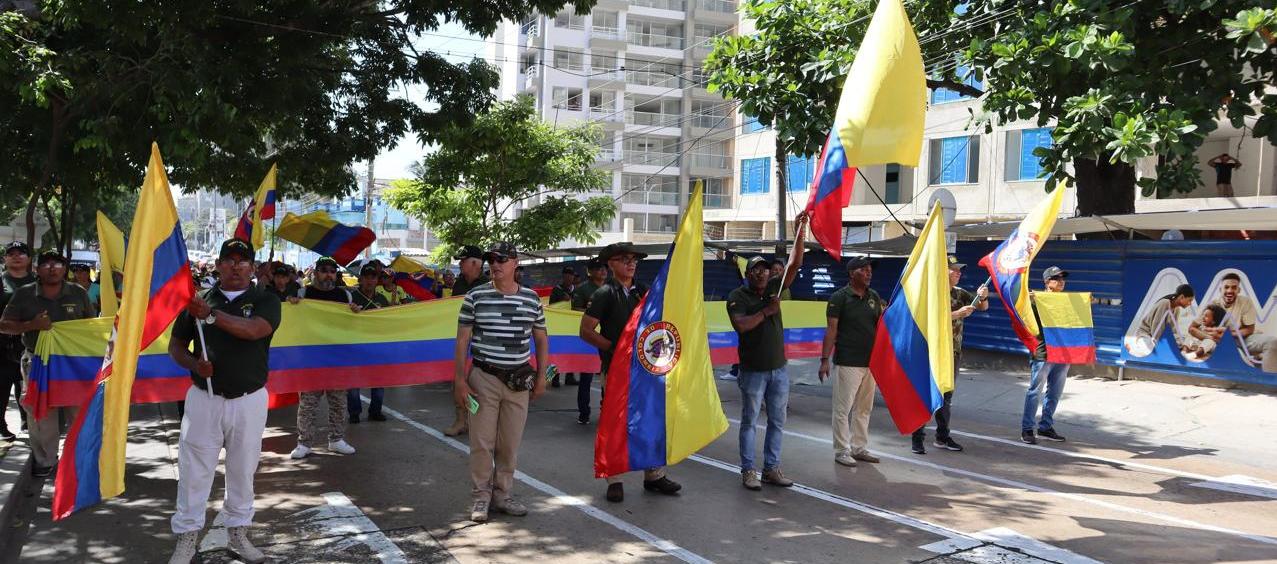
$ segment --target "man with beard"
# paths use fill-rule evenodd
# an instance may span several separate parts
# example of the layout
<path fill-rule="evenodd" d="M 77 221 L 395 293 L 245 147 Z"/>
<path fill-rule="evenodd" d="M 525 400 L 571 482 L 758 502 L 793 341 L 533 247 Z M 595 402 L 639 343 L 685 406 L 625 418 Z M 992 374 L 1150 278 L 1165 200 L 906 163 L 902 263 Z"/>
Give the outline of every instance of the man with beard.
<path fill-rule="evenodd" d="M 465 296 L 469 291 L 490 281 L 483 273 L 484 252 L 478 247 L 471 245 L 465 245 L 459 254 L 453 257 L 458 260 L 461 276 L 453 282 L 451 296 L 456 297 Z M 456 436 L 466 433 L 468 429 L 468 413 L 465 407 L 457 406 L 455 414 L 455 421 L 443 432 L 448 436 Z"/>
<path fill-rule="evenodd" d="M 1220 296 L 1209 304 L 1222 307 L 1226 313 L 1226 322 L 1216 318 L 1216 327 L 1206 327 L 1198 320 L 1193 323 L 1192 328 L 1209 336 L 1218 343 L 1231 329 L 1236 335 L 1241 337 L 1247 351 L 1252 355 L 1260 358 L 1263 372 L 1273 373 L 1277 371 L 1277 342 L 1272 335 L 1264 335 L 1257 330 L 1257 313 L 1255 303 L 1251 297 L 1242 294 L 1240 275 L 1235 272 L 1229 272 L 1223 276 Z"/>
<path fill-rule="evenodd" d="M 328 406 L 328 447 L 330 451 L 345 455 L 353 454 L 357 451 L 344 440 L 347 422 L 347 390 L 325 390 L 319 391 L 301 392 L 297 416 L 298 444 L 290 456 L 294 459 L 302 459 L 310 454 L 314 445 L 320 400 L 326 398 Z M 314 299 L 348 304 L 353 310 L 357 310 L 350 290 L 336 286 L 339 266 L 332 257 L 322 257 L 315 262 L 313 283 L 300 290 L 298 296 L 287 299 L 294 305 L 302 299 Z"/>

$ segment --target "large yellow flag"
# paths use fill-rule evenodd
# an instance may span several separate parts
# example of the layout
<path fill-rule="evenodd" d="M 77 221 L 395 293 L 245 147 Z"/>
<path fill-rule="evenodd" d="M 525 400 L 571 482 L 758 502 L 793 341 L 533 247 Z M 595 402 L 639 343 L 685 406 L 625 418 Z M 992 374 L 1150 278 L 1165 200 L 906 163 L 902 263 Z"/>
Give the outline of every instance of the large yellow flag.
<path fill-rule="evenodd" d="M 101 270 L 99 274 L 101 310 L 101 317 L 114 317 L 118 310 L 119 300 L 115 283 L 114 276 L 117 272 L 122 276 L 124 271 L 125 253 L 125 240 L 123 234 L 103 212 L 98 211 L 96 215 Z"/>
<path fill-rule="evenodd" d="M 880 0 L 845 83 L 834 121 L 835 138 L 829 144 L 840 144 L 845 157 L 845 167 L 853 167 L 894 163 L 915 167 L 919 165 L 926 106 L 926 78 L 919 44 L 901 0 Z"/>

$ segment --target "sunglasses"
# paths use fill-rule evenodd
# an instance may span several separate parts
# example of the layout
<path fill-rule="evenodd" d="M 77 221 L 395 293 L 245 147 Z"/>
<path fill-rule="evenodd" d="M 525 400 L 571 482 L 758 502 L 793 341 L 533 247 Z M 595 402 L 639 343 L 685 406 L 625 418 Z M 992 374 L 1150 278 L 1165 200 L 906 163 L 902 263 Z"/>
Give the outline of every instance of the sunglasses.
<path fill-rule="evenodd" d="M 490 263 L 504 264 L 514 258 L 503 255 L 494 255 L 488 258 Z"/>
<path fill-rule="evenodd" d="M 610 259 L 609 258 L 609 262 L 613 261 L 617 261 L 626 264 L 636 264 L 638 261 L 637 257 L 631 256 L 617 256 Z"/>

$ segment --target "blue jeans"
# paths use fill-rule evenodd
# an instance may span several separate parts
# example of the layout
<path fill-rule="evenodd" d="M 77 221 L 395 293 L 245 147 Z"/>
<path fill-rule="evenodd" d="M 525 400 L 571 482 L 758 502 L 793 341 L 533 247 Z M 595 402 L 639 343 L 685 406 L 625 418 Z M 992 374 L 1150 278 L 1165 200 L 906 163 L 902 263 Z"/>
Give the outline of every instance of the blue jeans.
<path fill-rule="evenodd" d="M 360 399 L 359 389 L 349 389 L 347 392 L 347 410 L 350 415 L 359 415 L 362 410 L 362 405 Z M 372 388 L 370 392 L 369 414 L 380 414 L 382 407 L 384 395 L 384 388 Z"/>
<path fill-rule="evenodd" d="M 1042 416 L 1038 426 L 1039 430 L 1053 429 L 1053 417 L 1063 392 L 1069 365 L 1065 364 L 1050 363 L 1042 360 L 1031 360 L 1031 378 L 1026 392 L 1022 420 L 1022 431 L 1033 431 L 1039 403 L 1039 398 L 1044 382 L 1046 386 L 1045 396 L 1041 399 L 1042 409 Z"/>
<path fill-rule="evenodd" d="M 742 470 L 754 470 L 756 422 L 762 405 L 765 401 L 767 413 L 767 424 L 764 445 L 764 470 L 777 469 L 780 465 L 784 423 L 786 415 L 789 387 L 789 381 L 786 367 L 762 372 L 739 371 L 738 385 L 742 393 L 742 404 L 739 443 Z"/>

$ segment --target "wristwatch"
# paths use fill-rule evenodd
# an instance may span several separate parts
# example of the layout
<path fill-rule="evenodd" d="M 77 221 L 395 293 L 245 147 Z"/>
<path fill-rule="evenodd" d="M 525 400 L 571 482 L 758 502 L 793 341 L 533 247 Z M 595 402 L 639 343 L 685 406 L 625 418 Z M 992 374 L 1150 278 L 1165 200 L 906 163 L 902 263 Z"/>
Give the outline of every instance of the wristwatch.
<path fill-rule="evenodd" d="M 214 312 L 210 312 L 210 314 L 201 321 L 207 325 L 214 325 L 216 319 Z"/>

